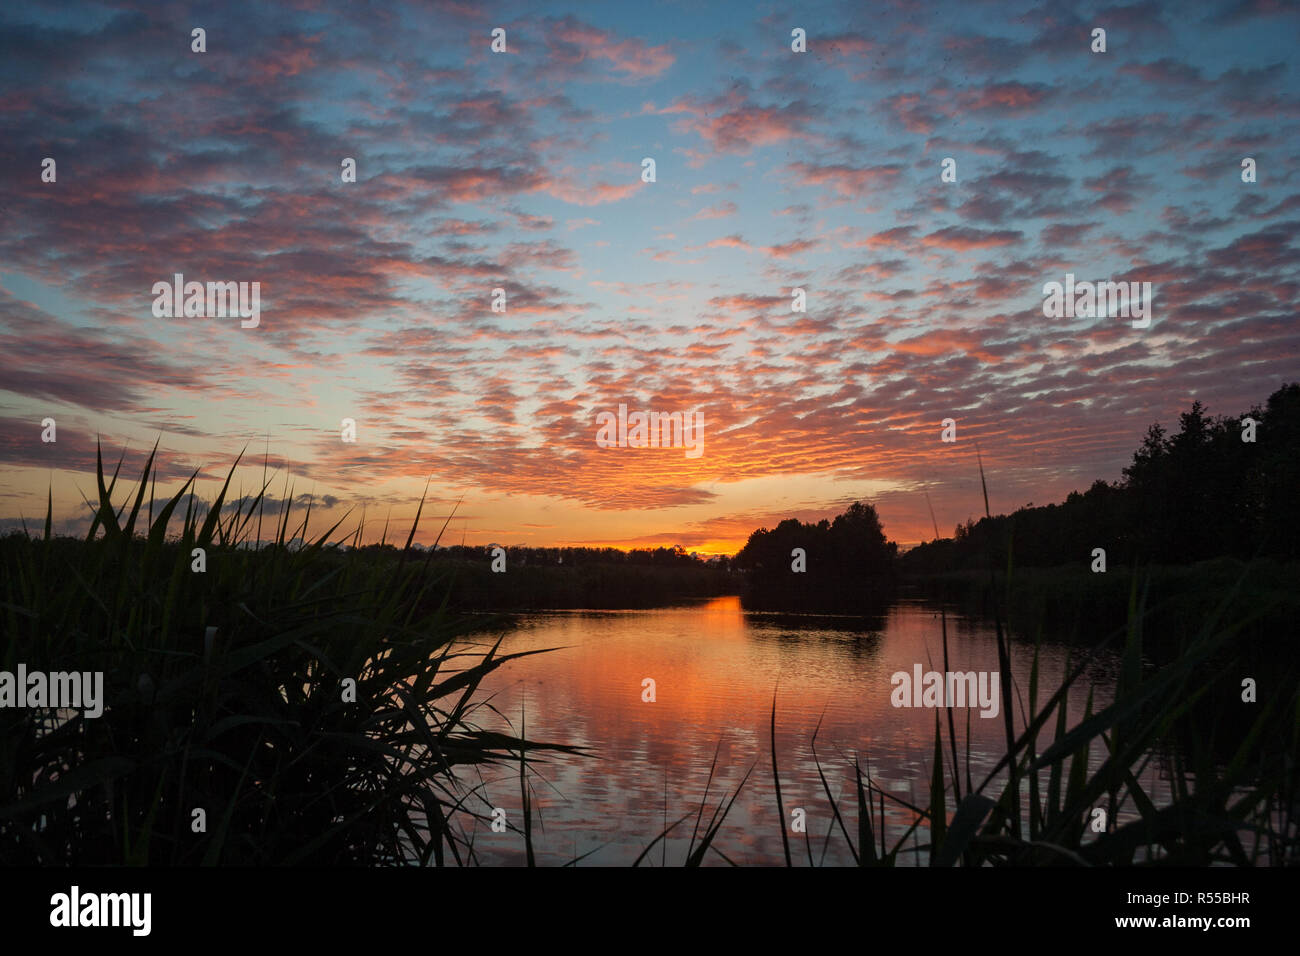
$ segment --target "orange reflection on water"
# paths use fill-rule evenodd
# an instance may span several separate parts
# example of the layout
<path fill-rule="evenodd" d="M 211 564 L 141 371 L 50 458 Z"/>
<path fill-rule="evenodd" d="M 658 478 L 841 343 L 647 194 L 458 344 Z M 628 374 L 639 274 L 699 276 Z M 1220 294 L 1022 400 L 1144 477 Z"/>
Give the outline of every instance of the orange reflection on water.
<path fill-rule="evenodd" d="M 540 861 L 559 864 L 598 847 L 591 863 L 628 863 L 672 821 L 689 813 L 692 819 L 667 845 L 669 863 L 683 860 L 695 816 L 709 786 L 709 810 L 754 768 L 716 842 L 737 864 L 784 860 L 771 771 L 770 720 L 776 692 L 776 746 L 784 806 L 804 808 L 818 854 L 832 815 L 812 754 L 811 735 L 833 793 L 846 816 L 856 802 L 851 768 L 855 754 L 877 785 L 914 802 L 926 802 L 938 709 L 892 706 L 890 677 L 895 671 L 944 670 L 940 621 L 935 609 L 916 603 L 896 604 L 872 631 L 859 620 L 745 613 L 737 597 L 723 597 L 689 606 L 641 611 L 549 612 L 524 616 L 502 645 L 503 652 L 561 648 L 509 664 L 488 680 L 494 703 L 517 727 L 525 715 L 528 738 L 590 748 L 592 757 L 559 756 L 535 765 L 547 781 L 533 784 L 546 832 L 539 845 Z M 988 627 L 948 616 L 950 671 L 997 671 L 996 643 Z M 981 718 L 976 710 L 970 714 L 972 774 L 981 779 L 1000 755 L 1005 732 L 1002 719 Z M 521 860 L 522 840 L 515 834 L 481 833 L 476 846 L 485 862 L 506 863 Z M 505 807 L 516 824 L 520 801 L 517 778 L 505 772 L 487 788 L 494 806 Z M 1064 649 L 1047 647 L 1040 663 L 1041 686 L 1055 686 L 1064 663 Z M 1018 685 L 1027 682 L 1031 650 L 1017 647 L 1012 662 Z M 852 862 L 837 832 L 826 861 Z M 955 709 L 959 751 L 965 753 L 966 712 Z M 654 680 L 655 701 L 643 701 L 643 680 Z M 480 710 L 480 722 L 497 730 L 505 725 Z M 907 814 L 894 816 L 899 837 Z M 707 781 L 716 752 L 717 765 L 711 786 Z"/>

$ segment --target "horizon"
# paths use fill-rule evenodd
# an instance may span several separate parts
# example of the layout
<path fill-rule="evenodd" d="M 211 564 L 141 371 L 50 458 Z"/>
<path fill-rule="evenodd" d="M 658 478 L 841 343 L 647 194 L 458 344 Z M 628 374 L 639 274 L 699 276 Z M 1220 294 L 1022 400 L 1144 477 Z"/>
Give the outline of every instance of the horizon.
<path fill-rule="evenodd" d="M 160 499 L 202 465 L 198 497 L 212 500 L 241 447 L 245 450 L 231 493 L 257 493 L 266 454 L 275 501 L 312 499 L 325 528 L 353 507 L 372 543 L 385 522 L 407 530 L 427 485 L 423 544 L 460 501 L 446 535 L 480 547 L 504 538 L 528 547 L 667 547 L 734 556 L 751 532 L 790 517 L 813 523 L 864 500 L 904 551 L 934 538 L 927 493 L 941 534 L 983 511 L 977 447 L 996 514 L 1117 480 L 1152 422 L 1170 427 L 1195 399 L 1213 416 L 1242 414 L 1296 376 L 1300 355 L 1300 87 L 1291 62 L 1297 11 L 1228 0 L 1195 11 L 1073 2 L 993 23 L 984 10 L 899 3 L 876 9 L 830 2 L 785 15 L 736 4 L 593 8 L 562 3 L 288 10 L 239 3 L 195 12 L 174 3 L 128 12 L 85 3 L 1 13 L 0 113 L 11 133 L 0 153 L 0 370 L 0 532 L 42 517 L 52 493 L 55 529 L 88 528 L 97 435 L 109 469 L 123 448 L 126 487 L 157 437 Z M 1148 326 L 1100 304 L 1094 315 L 1048 318 L 1044 288 L 1067 280 L 1143 284 Z M 179 276 L 204 284 L 245 283 L 224 316 L 178 316 L 155 286 Z M 808 53 L 791 51 L 791 28 L 806 28 Z M 1096 25 L 1107 28 L 1107 52 L 1088 49 Z M 504 54 L 489 49 L 495 27 L 508 30 Z M 205 52 L 191 50 L 192 28 L 206 30 Z M 235 300 L 259 312 L 246 324 Z"/>

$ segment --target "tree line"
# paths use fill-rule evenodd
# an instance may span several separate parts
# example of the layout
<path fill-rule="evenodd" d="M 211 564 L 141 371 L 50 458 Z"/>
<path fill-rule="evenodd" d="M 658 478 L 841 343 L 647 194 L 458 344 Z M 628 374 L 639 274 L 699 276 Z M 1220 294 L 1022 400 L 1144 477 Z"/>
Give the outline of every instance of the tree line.
<path fill-rule="evenodd" d="M 1094 548 L 1104 548 L 1108 563 L 1182 565 L 1224 556 L 1245 559 L 1268 557 L 1284 561 L 1300 557 L 1300 383 L 1279 387 L 1264 404 L 1236 416 L 1210 417 L 1199 400 L 1180 416 L 1177 431 L 1171 434 L 1159 422 L 1151 425 L 1119 481 L 1096 480 L 1085 492 L 1072 492 L 1063 503 L 1021 508 L 1011 514 L 971 520 L 956 527 L 953 537 L 925 543 L 903 554 L 899 564 L 908 571 L 929 572 L 981 567 L 991 554 L 1003 560 L 1009 547 L 1016 565 L 1046 567 L 1089 561 Z"/>

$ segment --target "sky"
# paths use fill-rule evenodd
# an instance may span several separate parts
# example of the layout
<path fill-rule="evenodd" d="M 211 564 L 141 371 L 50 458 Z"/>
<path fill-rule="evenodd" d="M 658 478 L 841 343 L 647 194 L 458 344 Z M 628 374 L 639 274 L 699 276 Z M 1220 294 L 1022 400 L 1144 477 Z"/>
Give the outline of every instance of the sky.
<path fill-rule="evenodd" d="M 1118 478 L 1151 422 L 1170 424 L 1198 398 L 1211 414 L 1241 414 L 1300 373 L 1300 87 L 1295 56 L 1300 5 L 1277 0 L 1159 3 L 853 2 L 841 3 L 259 3 L 6 5 L 0 13 L 0 528 L 42 521 L 50 494 L 58 530 L 86 529 L 97 445 L 130 476 L 158 441 L 158 495 L 176 490 L 198 468 L 197 497 L 209 501 L 242 451 L 235 491 L 255 491 L 269 468 L 272 502 L 312 503 L 314 532 L 342 519 L 376 541 L 386 520 L 405 530 L 428 488 L 419 542 L 430 543 L 449 514 L 445 543 L 636 547 L 679 544 L 697 553 L 734 553 L 756 527 L 834 516 L 855 499 L 875 504 L 889 538 L 911 545 L 983 512 L 977 449 L 995 514 Z M 1043 285 L 1066 278 L 1151 283 L 1151 325 L 1139 329 L 1123 316 L 1046 318 Z M 187 281 L 260 283 L 260 318 L 155 315 L 154 285 L 179 272 Z M 627 410 L 703 416 L 702 449 L 601 446 L 597 415 Z"/>

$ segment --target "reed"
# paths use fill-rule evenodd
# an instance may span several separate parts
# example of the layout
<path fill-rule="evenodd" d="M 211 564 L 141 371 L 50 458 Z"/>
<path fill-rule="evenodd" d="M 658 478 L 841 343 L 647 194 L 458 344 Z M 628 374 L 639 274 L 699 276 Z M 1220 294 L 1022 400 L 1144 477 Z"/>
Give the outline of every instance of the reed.
<path fill-rule="evenodd" d="M 363 525 L 333 541 L 342 522 L 312 533 L 310 505 L 297 509 L 288 478 L 279 507 L 268 506 L 268 477 L 251 495 L 230 496 L 238 458 L 209 508 L 194 496 L 198 472 L 159 507 L 153 496 L 156 445 L 133 491 L 119 493 L 121 459 L 109 476 L 98 453 L 92 526 L 84 541 L 52 536 L 52 494 L 42 532 L 0 538 L 4 574 L 0 650 L 4 669 L 103 671 L 107 706 L 99 718 L 41 708 L 0 710 L 0 861 L 12 864 L 282 864 L 351 865 L 472 863 L 472 830 L 491 810 L 466 771 L 501 765 L 523 768 L 529 751 L 569 749 L 482 730 L 473 722 L 482 678 L 521 655 L 466 645 L 462 628 L 443 606 L 446 582 L 412 546 L 424 501 L 400 551 L 385 559 L 364 558 L 339 546 L 362 538 Z M 273 524 L 274 539 L 263 542 L 253 536 L 265 518 Z M 197 548 L 205 554 L 206 570 L 194 570 Z"/>

